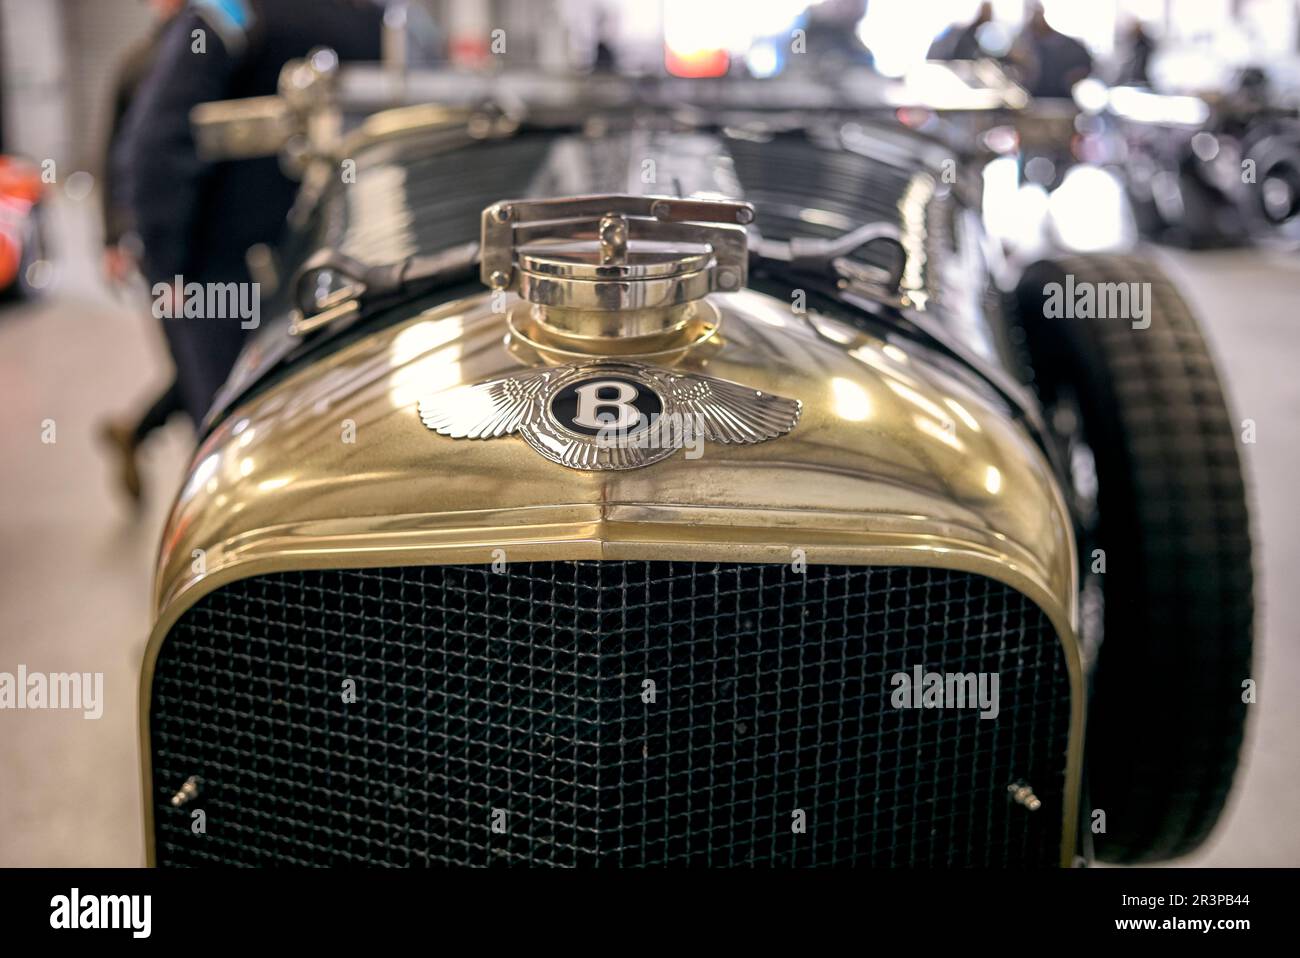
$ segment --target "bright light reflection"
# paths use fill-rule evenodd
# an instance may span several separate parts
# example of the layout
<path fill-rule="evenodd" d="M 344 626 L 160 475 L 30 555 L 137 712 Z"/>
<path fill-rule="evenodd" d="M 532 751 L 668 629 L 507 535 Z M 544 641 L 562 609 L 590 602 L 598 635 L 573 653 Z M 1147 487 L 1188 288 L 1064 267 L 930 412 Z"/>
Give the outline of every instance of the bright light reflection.
<path fill-rule="evenodd" d="M 893 379 L 889 379 L 884 383 L 901 398 L 926 412 L 937 421 L 951 423 L 952 419 L 944 409 L 915 390 Z"/>
<path fill-rule="evenodd" d="M 788 311 L 774 304 L 769 305 L 766 301 L 753 310 L 753 317 L 767 325 L 779 328 L 783 328 L 790 324 L 790 317 Z"/>
<path fill-rule="evenodd" d="M 390 366 L 393 370 L 389 393 L 393 406 L 404 407 L 415 403 L 421 396 L 460 384 L 462 374 L 460 362 L 463 323 L 458 316 L 445 319 L 418 322 L 404 329 L 395 336 L 390 351 Z"/>
<path fill-rule="evenodd" d="M 210 481 L 215 485 L 215 475 L 220 459 L 219 454 L 213 453 L 205 458 L 195 469 L 182 493 L 182 498 L 187 498 L 193 495 L 200 488 L 207 486 Z"/>
<path fill-rule="evenodd" d="M 1163 95 L 1132 87 L 1117 87 L 1110 90 L 1109 99 L 1111 109 L 1122 117 L 1136 121 L 1157 124 L 1177 124 L 1191 126 L 1202 126 L 1209 117 L 1209 107 L 1203 99 L 1192 96 Z"/>
<path fill-rule="evenodd" d="M 990 495 L 998 495 L 1002 487 L 1002 475 L 996 467 L 989 465 L 986 470 L 984 484 L 986 489 Z"/>
<path fill-rule="evenodd" d="M 772 42 L 765 40 L 757 43 L 749 50 L 745 57 L 746 65 L 754 76 L 760 78 L 766 78 L 774 75 L 779 71 L 781 64 L 779 55 L 776 48 Z"/>
<path fill-rule="evenodd" d="M 871 405 L 869 397 L 863 388 L 857 383 L 841 377 L 834 377 L 831 381 L 835 410 L 842 419 L 853 421 L 863 421 L 871 415 Z"/>
<path fill-rule="evenodd" d="M 1061 243 L 1073 250 L 1091 251 L 1125 247 L 1133 237 L 1133 229 L 1128 218 L 1124 188 L 1117 178 L 1107 171 L 1096 167 L 1079 166 L 1070 171 L 1060 187 L 1049 196 L 1048 207 L 1051 221 Z"/>
<path fill-rule="evenodd" d="M 942 425 L 929 417 L 917 414 L 913 417 L 913 421 L 917 428 L 929 436 L 958 451 L 964 451 L 964 444 L 951 432 Z"/>
<path fill-rule="evenodd" d="M 818 332 L 825 338 L 842 345 L 846 345 L 854 341 L 857 337 L 857 333 L 831 323 L 818 322 L 814 321 Z"/>
<path fill-rule="evenodd" d="M 897 365 L 888 361 L 877 349 L 869 345 L 863 345 L 849 351 L 850 355 L 883 374 L 886 382 L 896 380 L 906 383 L 916 383 L 915 379 L 898 370 Z"/>
<path fill-rule="evenodd" d="M 968 410 L 955 400 L 951 398 L 944 398 L 944 404 L 956 414 L 967 427 L 973 431 L 977 432 L 981 431 L 981 427 Z"/>

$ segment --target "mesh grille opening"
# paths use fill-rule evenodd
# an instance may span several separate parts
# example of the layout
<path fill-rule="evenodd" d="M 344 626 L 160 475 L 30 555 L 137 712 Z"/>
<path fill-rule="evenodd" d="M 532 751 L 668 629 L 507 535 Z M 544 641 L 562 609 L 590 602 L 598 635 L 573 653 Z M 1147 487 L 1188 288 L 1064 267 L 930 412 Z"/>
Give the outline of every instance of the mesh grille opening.
<path fill-rule="evenodd" d="M 654 865 L 1050 866 L 1058 861 L 1069 717 L 1069 681 L 1057 636 L 1042 611 L 1016 591 L 978 575 L 920 568 L 810 566 L 801 574 L 784 565 L 571 561 L 511 565 L 501 574 L 481 565 L 284 573 L 241 580 L 205 597 L 178 622 L 160 650 L 152 690 L 151 735 L 156 858 L 159 865 Z M 919 665 L 927 671 L 997 673 L 1000 715 L 981 720 L 977 709 L 896 709 L 890 677 Z M 1034 813 L 1009 801 L 1007 785 L 1029 782 L 1043 805 Z M 190 775 L 202 780 L 200 798 L 178 810 L 169 799 Z M 192 809 L 206 812 L 206 834 L 191 832 Z M 356 702 L 342 701 L 347 679 L 355 681 Z M 796 810 L 805 813 L 806 832 L 793 830 Z M 504 834 L 492 829 L 497 809 L 504 810 Z M 647 680 L 655 682 L 655 702 L 643 702 Z"/>

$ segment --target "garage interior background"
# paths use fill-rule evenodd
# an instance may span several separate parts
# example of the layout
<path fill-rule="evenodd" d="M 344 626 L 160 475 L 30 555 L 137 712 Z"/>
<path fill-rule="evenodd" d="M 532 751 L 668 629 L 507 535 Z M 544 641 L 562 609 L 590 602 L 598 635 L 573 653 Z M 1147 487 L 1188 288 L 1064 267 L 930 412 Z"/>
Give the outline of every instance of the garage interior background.
<path fill-rule="evenodd" d="M 0 668 L 104 672 L 106 707 L 100 721 L 87 721 L 78 712 L 6 712 L 0 716 L 0 865 L 134 865 L 143 862 L 136 726 L 137 667 L 150 623 L 151 561 L 171 498 L 188 460 L 189 426 L 177 420 L 144 449 L 147 500 L 138 512 L 117 495 L 96 431 L 106 416 L 144 406 L 169 380 L 169 362 L 143 290 L 110 287 L 100 273 L 101 234 L 97 187 L 115 65 L 125 48 L 149 31 L 149 9 L 141 0 L 0 0 L 0 70 L 3 76 L 3 149 L 36 161 L 55 160 L 57 179 L 45 201 L 48 268 L 39 275 L 39 296 L 0 306 Z M 1256 442 L 1242 446 L 1253 493 L 1259 587 L 1259 703 L 1251 710 L 1250 746 L 1224 823 L 1189 864 L 1300 866 L 1300 517 L 1293 488 L 1300 472 L 1300 255 L 1284 246 L 1191 252 L 1158 246 L 1150 251 L 1179 283 L 1198 312 L 1221 365 L 1237 418 L 1256 422 Z M 1177 75 L 1211 88 L 1226 82 L 1231 67 L 1263 59 L 1283 82 L 1300 89 L 1300 5 L 1295 0 L 1063 0 L 1046 6 L 1057 28 L 1086 40 L 1101 65 L 1117 55 L 1115 36 L 1129 15 L 1141 16 L 1156 33 Z M 444 0 L 425 4 L 454 53 L 458 36 L 482 35 L 499 25 L 539 63 L 572 64 L 574 51 L 594 48 L 592 25 L 600 19 L 619 30 L 616 46 L 623 62 L 659 63 L 672 21 L 699 23 L 725 15 L 730 0 L 705 5 L 710 11 L 681 21 L 679 2 L 603 3 L 597 0 Z M 1083 204 L 1084 223 L 1118 225 L 1116 242 L 1129 241 L 1118 189 L 1092 178 L 1100 200 L 1065 188 L 1090 182 L 1085 166 L 1050 199 L 1039 186 L 1007 186 L 991 176 L 990 228 L 1025 252 L 1053 240 L 1043 224 L 1052 204 Z M 861 34 L 877 40 L 878 67 L 887 73 L 923 57 L 930 40 L 948 23 L 969 19 L 977 4 L 968 0 L 915 3 L 872 0 Z M 1023 0 L 1001 0 L 993 5 L 998 22 L 1017 28 L 1025 12 Z M 800 4 L 754 3 L 755 17 L 778 20 Z M 57 443 L 41 442 L 45 420 L 57 422 Z"/>

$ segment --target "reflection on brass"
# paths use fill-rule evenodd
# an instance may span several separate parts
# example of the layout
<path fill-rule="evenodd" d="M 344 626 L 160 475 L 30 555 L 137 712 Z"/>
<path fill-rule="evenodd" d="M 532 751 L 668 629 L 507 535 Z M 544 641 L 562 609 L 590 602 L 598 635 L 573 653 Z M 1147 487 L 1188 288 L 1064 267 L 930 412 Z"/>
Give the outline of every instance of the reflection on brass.
<path fill-rule="evenodd" d="M 557 357 L 556 361 L 597 355 L 650 357 L 661 363 L 666 355 L 677 355 L 709 340 L 720 329 L 721 313 L 709 300 L 686 304 L 667 315 L 641 310 L 636 317 L 628 319 L 582 316 L 571 319 L 573 312 L 550 310 L 543 318 L 532 304 L 519 303 L 508 311 L 507 322 L 513 335 L 543 353 Z M 613 334 L 621 327 L 623 335 Z M 601 329 L 606 329 L 608 334 L 601 336 Z"/>
<path fill-rule="evenodd" d="M 670 458 L 649 469 L 581 472 L 549 461 L 518 441 L 463 442 L 428 432 L 414 408 L 420 396 L 501 376 L 544 358 L 519 342 L 487 291 L 368 334 L 257 393 L 232 410 L 197 452 L 165 530 L 156 581 L 157 620 L 147 647 L 139 690 L 148 860 L 153 840 L 148 713 L 153 670 L 160 646 L 179 617 L 203 596 L 239 578 L 287 570 L 491 562 L 493 549 L 506 549 L 512 562 L 609 559 L 789 563 L 796 547 L 813 563 L 943 567 L 987 576 L 1022 592 L 1045 611 L 1060 636 L 1073 690 L 1060 862 L 1072 862 L 1081 771 L 1084 693 L 1075 627 L 1076 563 L 1069 515 L 1049 467 L 1028 435 L 997 406 L 925 358 L 826 315 L 793 313 L 788 303 L 746 290 L 708 298 L 718 313 L 719 332 L 669 361 L 638 356 L 640 361 L 735 382 L 803 402 L 799 427 L 777 441 L 752 445 L 707 443 L 701 459 Z M 340 423 L 355 422 L 355 443 L 340 440 Z M 195 568 L 195 549 L 205 550 L 206 566 Z"/>

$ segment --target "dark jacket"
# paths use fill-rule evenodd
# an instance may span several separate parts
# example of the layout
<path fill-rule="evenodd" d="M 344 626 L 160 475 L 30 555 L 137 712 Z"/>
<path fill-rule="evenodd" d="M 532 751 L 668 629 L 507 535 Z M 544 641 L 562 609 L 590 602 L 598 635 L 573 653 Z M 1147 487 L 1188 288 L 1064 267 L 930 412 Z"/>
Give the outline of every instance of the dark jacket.
<path fill-rule="evenodd" d="M 250 245 L 277 240 L 297 187 L 280 171 L 277 157 L 210 163 L 198 158 L 190 126 L 190 110 L 200 102 L 274 94 L 282 65 L 320 45 L 333 48 L 342 60 L 379 60 L 383 9 L 368 0 L 197 0 L 175 17 L 161 36 L 154 65 L 129 110 L 117 164 L 126 182 L 143 250 L 143 271 L 151 284 L 180 275 L 198 282 L 246 281 L 245 252 Z M 203 52 L 196 52 L 196 31 L 202 31 Z"/>
<path fill-rule="evenodd" d="M 282 66 L 320 46 L 332 47 L 342 60 L 378 60 L 380 55 L 383 10 L 370 0 L 193 0 L 167 27 L 158 44 L 156 60 L 129 109 L 115 162 L 128 193 L 142 252 L 142 271 L 152 288 L 181 276 L 186 284 L 250 283 L 244 254 L 253 243 L 274 243 L 280 236 L 298 186 L 281 173 L 277 157 L 211 163 L 199 159 L 190 126 L 190 110 L 201 102 L 274 94 Z M 163 327 L 177 370 L 178 386 L 190 416 L 199 423 L 231 369 L 250 330 L 232 317 L 164 319 Z"/>
<path fill-rule="evenodd" d="M 1028 61 L 1027 75 L 1023 79 L 1024 86 L 1033 98 L 1066 99 L 1071 98 L 1073 85 L 1088 76 L 1092 72 L 1093 60 L 1085 45 L 1078 40 L 1050 28 L 1040 33 L 1028 28 L 1023 31 L 1013 50 Z"/>
<path fill-rule="evenodd" d="M 165 22 L 159 24 L 148 36 L 130 47 L 123 56 L 118 65 L 110 110 L 110 125 L 101 172 L 101 193 L 105 245 L 117 244 L 131 228 L 132 220 L 128 191 L 120 176 L 118 166 L 114 161 L 115 151 L 120 148 L 128 110 L 154 63 L 159 39 L 166 26 Z"/>

